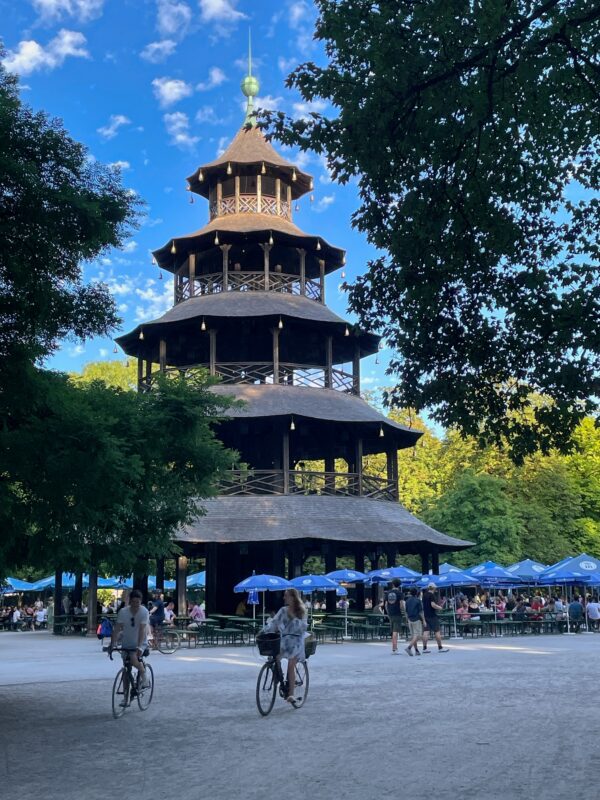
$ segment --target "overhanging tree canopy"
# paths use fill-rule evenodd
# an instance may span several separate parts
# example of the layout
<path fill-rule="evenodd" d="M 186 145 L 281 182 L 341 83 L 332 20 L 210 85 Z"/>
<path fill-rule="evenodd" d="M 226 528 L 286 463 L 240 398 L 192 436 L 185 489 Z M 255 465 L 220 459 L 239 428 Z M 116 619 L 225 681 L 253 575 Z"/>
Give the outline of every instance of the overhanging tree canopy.
<path fill-rule="evenodd" d="M 287 80 L 308 101 L 324 97 L 338 113 L 293 121 L 280 114 L 269 114 L 272 132 L 282 141 L 324 154 L 334 178 L 342 183 L 357 177 L 361 204 L 352 221 L 382 253 L 350 288 L 350 305 L 365 326 L 382 333 L 398 354 L 389 365 L 398 382 L 389 398 L 392 404 L 430 410 L 437 421 L 488 442 L 507 441 L 516 460 L 537 449 L 568 448 L 576 423 L 598 408 L 600 353 L 600 287 L 597 274 L 600 254 L 600 162 L 598 158 L 600 127 L 600 6 L 587 0 L 489 0 L 474 3 L 461 0 L 315 0 L 319 11 L 315 37 L 324 42 L 329 63 L 323 68 L 313 63 L 301 64 Z M 550 400 L 530 406 L 532 391 Z"/>

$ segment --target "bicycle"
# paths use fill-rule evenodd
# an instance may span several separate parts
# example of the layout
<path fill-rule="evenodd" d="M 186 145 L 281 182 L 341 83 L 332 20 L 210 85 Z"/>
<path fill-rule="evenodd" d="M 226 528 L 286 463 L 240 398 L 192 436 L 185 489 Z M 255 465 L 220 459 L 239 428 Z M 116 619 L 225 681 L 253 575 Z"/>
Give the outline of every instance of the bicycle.
<path fill-rule="evenodd" d="M 134 677 L 133 668 L 130 657 L 130 651 L 125 651 L 126 655 L 122 667 L 118 672 L 113 683 L 112 696 L 112 713 L 115 718 L 120 718 L 125 712 L 126 708 L 130 706 L 133 699 L 137 699 L 138 706 L 141 711 L 146 711 L 152 701 L 154 690 L 154 676 L 152 667 L 143 660 L 150 653 L 147 647 L 139 660 L 144 666 L 149 685 L 144 687 L 141 682 L 141 676 L 138 671 Z M 121 647 L 114 648 L 106 647 L 105 650 L 109 652 L 109 658 L 113 661 L 113 652 L 124 652 Z"/>
<path fill-rule="evenodd" d="M 261 668 L 257 679 L 256 692 L 256 701 L 259 713 L 263 716 L 267 716 L 273 708 L 278 688 L 280 696 L 285 700 L 288 695 L 288 682 L 283 672 L 279 657 L 280 645 L 280 636 L 276 634 L 260 634 L 255 638 L 260 654 L 267 657 L 267 661 Z M 309 688 L 309 672 L 307 662 L 298 661 L 295 667 L 295 677 L 294 700 L 290 703 L 296 709 L 302 708 L 306 700 Z M 308 636 L 305 640 L 305 657 L 307 658 L 316 652 L 316 640 Z"/>
<path fill-rule="evenodd" d="M 151 640 L 153 649 L 156 649 L 163 654 L 173 654 L 180 646 L 181 640 L 179 632 L 174 629 L 165 627 L 164 623 L 162 623 L 152 628 L 152 635 Z"/>

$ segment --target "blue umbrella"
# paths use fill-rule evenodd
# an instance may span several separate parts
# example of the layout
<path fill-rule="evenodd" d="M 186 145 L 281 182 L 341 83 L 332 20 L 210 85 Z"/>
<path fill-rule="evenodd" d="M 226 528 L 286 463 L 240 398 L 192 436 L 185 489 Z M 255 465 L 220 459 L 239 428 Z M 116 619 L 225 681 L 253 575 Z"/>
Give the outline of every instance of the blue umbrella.
<path fill-rule="evenodd" d="M 540 575 L 548 567 L 531 559 L 525 559 L 506 568 L 515 578 L 525 582 L 526 583 L 535 583 L 540 581 Z"/>
<path fill-rule="evenodd" d="M 433 583 L 437 587 L 441 588 L 448 587 L 473 586 L 478 584 L 478 579 L 466 573 L 458 570 L 454 572 L 448 572 L 442 575 L 425 575 L 417 582 L 417 586 L 426 587 L 429 583 Z"/>
<path fill-rule="evenodd" d="M 499 585 L 510 585 L 515 583 L 515 577 L 503 567 L 492 561 L 488 561 L 464 571 L 476 578 L 479 585 L 487 587 Z"/>
<path fill-rule="evenodd" d="M 204 588 L 206 583 L 206 574 L 205 570 L 200 572 L 194 573 L 187 577 L 187 588 Z"/>
<path fill-rule="evenodd" d="M 386 583 L 396 578 L 405 583 L 413 583 L 421 577 L 421 574 L 404 566 L 395 566 L 397 567 L 386 568 L 372 571 L 366 574 L 366 579 L 368 583 L 381 582 Z"/>
<path fill-rule="evenodd" d="M 37 591 L 43 591 L 47 589 L 55 589 L 55 575 L 52 575 L 35 582 L 32 586 L 32 590 Z M 62 573 L 62 589 L 71 589 L 75 587 L 75 573 Z M 87 575 L 83 575 L 83 587 L 87 587 L 89 582 Z"/>
<path fill-rule="evenodd" d="M 257 605 L 259 604 L 258 591 L 253 589 L 248 592 L 247 604 L 251 605 Z"/>
<path fill-rule="evenodd" d="M 318 590 L 326 591 L 335 590 L 339 587 L 337 582 L 324 575 L 310 575 L 300 576 L 293 579 L 290 582 L 293 587 L 305 593 L 311 593 Z"/>
<path fill-rule="evenodd" d="M 366 580 L 366 575 L 363 573 L 355 570 L 345 569 L 337 570 L 327 573 L 326 577 L 338 582 L 351 583 L 362 582 Z"/>
<path fill-rule="evenodd" d="M 448 572 L 462 572 L 464 571 L 448 562 L 445 562 L 440 565 L 439 570 L 439 574 L 444 574 Z"/>
<path fill-rule="evenodd" d="M 583 553 L 580 556 L 573 557 L 545 570 L 541 573 L 540 580 L 552 584 L 568 584 L 587 583 L 591 578 L 600 576 L 600 560 Z"/>
<path fill-rule="evenodd" d="M 12 577 L 7 577 L 0 587 L 0 593 L 6 593 L 30 591 L 33 590 L 34 584 L 29 582 Z"/>
<path fill-rule="evenodd" d="M 176 581 L 172 580 L 164 580 L 163 587 L 164 590 L 174 590 L 176 587 Z M 156 576 L 148 576 L 148 590 L 155 590 L 157 587 Z"/>
<path fill-rule="evenodd" d="M 234 587 L 234 592 L 238 593 L 242 592 L 259 591 L 263 592 L 263 627 L 265 623 L 265 597 L 264 593 L 267 591 L 281 591 L 292 587 L 292 583 L 278 576 L 263 574 L 258 575 L 254 574 L 239 583 Z"/>

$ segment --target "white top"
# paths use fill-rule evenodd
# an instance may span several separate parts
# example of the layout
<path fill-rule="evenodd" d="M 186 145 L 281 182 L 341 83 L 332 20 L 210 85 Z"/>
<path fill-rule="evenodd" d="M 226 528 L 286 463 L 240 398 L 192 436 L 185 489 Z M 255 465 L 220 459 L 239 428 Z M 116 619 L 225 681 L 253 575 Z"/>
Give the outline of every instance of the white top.
<path fill-rule="evenodd" d="M 40 623 L 46 621 L 47 617 L 47 613 L 46 609 L 41 608 L 36 611 L 36 620 Z"/>
<path fill-rule="evenodd" d="M 174 611 L 166 608 L 164 610 L 165 622 L 170 623 L 175 615 Z"/>
<path fill-rule="evenodd" d="M 13 623 L 18 622 L 21 618 L 21 613 L 19 609 L 15 609 L 15 610 L 12 615 L 12 619 Z"/>
<path fill-rule="evenodd" d="M 588 602 L 587 605 L 587 610 L 588 618 L 592 620 L 600 620 L 600 604 L 595 602 Z"/>
<path fill-rule="evenodd" d="M 125 605 L 118 613 L 116 622 L 123 626 L 121 637 L 121 644 L 124 649 L 136 649 L 140 640 L 139 631 L 143 626 L 143 634 L 140 645 L 143 649 L 147 647 L 147 629 L 149 621 L 149 614 L 147 609 L 142 605 L 134 616 L 130 607 Z"/>

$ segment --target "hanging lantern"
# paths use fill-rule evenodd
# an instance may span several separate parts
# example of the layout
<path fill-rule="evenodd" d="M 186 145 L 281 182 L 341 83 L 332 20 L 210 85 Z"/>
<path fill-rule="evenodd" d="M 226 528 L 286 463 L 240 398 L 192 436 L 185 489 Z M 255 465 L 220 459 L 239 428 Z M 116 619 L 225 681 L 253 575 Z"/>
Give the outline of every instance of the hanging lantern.
<path fill-rule="evenodd" d="M 375 363 L 377 366 L 380 362 L 378 353 L 376 356 Z"/>
<path fill-rule="evenodd" d="M 350 331 L 348 325 L 346 325 L 345 328 L 344 336 L 347 337 L 351 336 L 350 335 Z"/>
<path fill-rule="evenodd" d="M 198 181 L 201 182 L 204 180 L 203 170 L 199 170 L 198 177 Z"/>
<path fill-rule="evenodd" d="M 265 163 L 263 160 L 261 170 L 261 174 L 266 174 L 266 168 Z"/>
<path fill-rule="evenodd" d="M 138 337 L 140 341 L 142 341 L 144 340 L 144 336 L 143 329 L 141 329 Z"/>
<path fill-rule="evenodd" d="M 290 428 L 291 431 L 294 431 L 296 427 L 295 424 L 293 416 L 291 419 Z"/>
<path fill-rule="evenodd" d="M 215 235 L 214 243 L 217 247 L 219 244 L 219 242 L 218 231 Z"/>
<path fill-rule="evenodd" d="M 152 255 L 151 263 L 154 265 L 157 265 L 157 261 L 154 255 Z"/>
<path fill-rule="evenodd" d="M 312 178 L 311 177 L 309 184 L 309 190 L 312 190 L 314 187 L 314 182 Z"/>
<path fill-rule="evenodd" d="M 316 249 L 318 251 L 322 250 L 321 249 L 321 245 L 320 240 L 317 240 Z"/>
<path fill-rule="evenodd" d="M 342 260 L 341 261 L 342 265 L 346 265 L 346 255 L 345 252 L 342 256 Z"/>
<path fill-rule="evenodd" d="M 202 318 L 201 327 L 201 331 L 206 331 L 206 325 L 204 317 Z"/>
<path fill-rule="evenodd" d="M 345 270 L 342 270 L 341 274 L 341 278 L 344 279 L 346 278 L 346 274 Z"/>
<path fill-rule="evenodd" d="M 294 168 L 293 167 L 292 174 L 292 181 L 294 181 L 294 183 L 297 179 L 296 169 Z"/>
<path fill-rule="evenodd" d="M 379 438 L 384 438 L 384 432 L 383 427 L 384 426 L 380 425 Z"/>
<path fill-rule="evenodd" d="M 173 240 L 171 249 L 170 250 L 171 254 L 176 254 L 176 249 L 175 240 Z"/>
<path fill-rule="evenodd" d="M 116 344 L 115 344 L 113 349 L 113 353 L 116 354 L 118 351 Z"/>
<path fill-rule="evenodd" d="M 300 211 L 300 207 L 298 203 L 297 202 L 294 209 L 297 213 L 298 212 Z"/>
<path fill-rule="evenodd" d="M 280 316 L 278 324 L 278 328 L 279 330 L 283 329 L 283 322 L 281 316 Z"/>
<path fill-rule="evenodd" d="M 310 197 L 310 202 L 313 203 L 314 201 L 314 194 L 311 194 Z"/>
<path fill-rule="evenodd" d="M 274 242 L 273 237 L 271 231 L 270 233 L 268 243 L 268 244 L 272 246 Z"/>
<path fill-rule="evenodd" d="M 231 175 L 232 173 L 232 169 L 231 164 L 229 161 L 227 167 L 226 173 L 227 171 L 227 175 Z"/>
<path fill-rule="evenodd" d="M 194 200 L 193 196 L 190 196 L 189 201 L 190 204 L 194 204 Z"/>
<path fill-rule="evenodd" d="M 162 272 L 163 271 L 159 270 L 159 280 L 163 280 L 163 277 Z"/>

